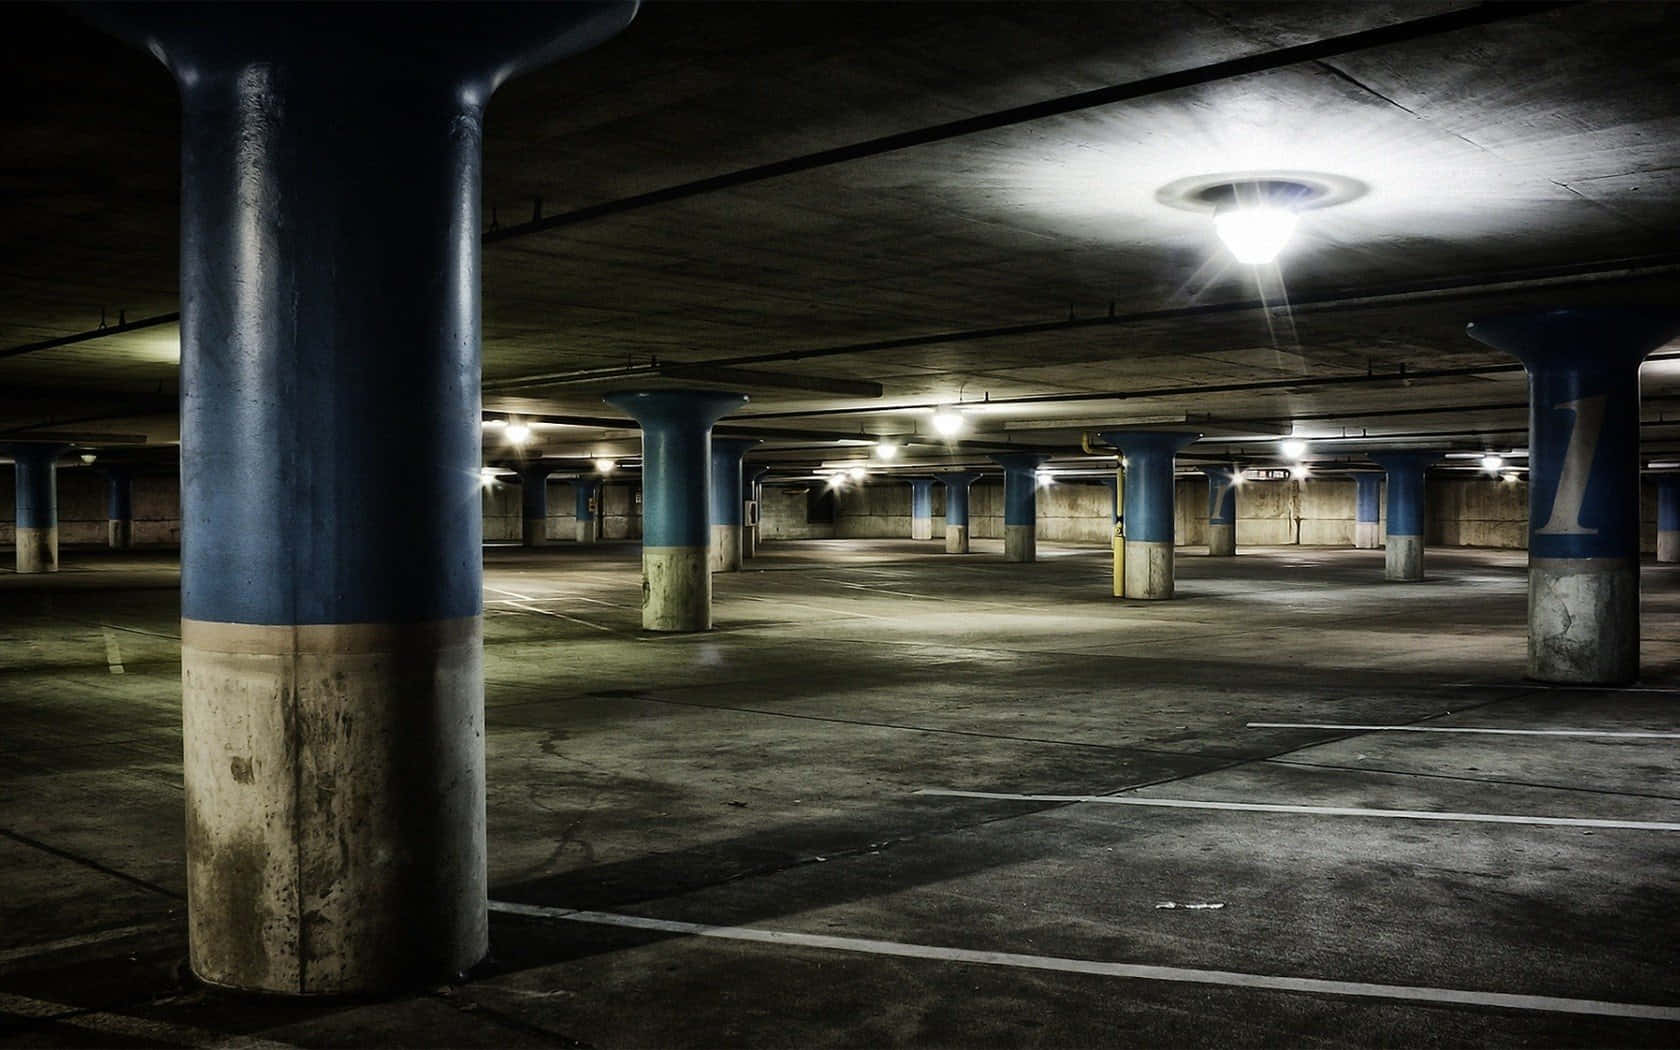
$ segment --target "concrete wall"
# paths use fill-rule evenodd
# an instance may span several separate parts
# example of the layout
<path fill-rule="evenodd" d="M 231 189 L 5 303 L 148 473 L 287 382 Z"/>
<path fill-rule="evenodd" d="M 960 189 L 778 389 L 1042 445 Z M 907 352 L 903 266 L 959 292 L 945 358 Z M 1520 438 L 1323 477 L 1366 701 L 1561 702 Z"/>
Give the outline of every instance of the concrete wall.
<path fill-rule="evenodd" d="M 761 538 L 766 540 L 835 538 L 837 525 L 830 523 L 811 523 L 807 521 L 808 491 L 813 486 L 825 484 L 819 481 L 789 485 L 764 484 L 760 512 Z M 842 516 L 837 503 L 836 520 L 840 520 Z"/>
<path fill-rule="evenodd" d="M 107 543 L 107 495 L 105 475 L 96 468 L 60 466 L 57 473 L 60 545 L 88 544 L 102 546 Z M 175 475 L 158 476 L 142 475 L 132 479 L 131 506 L 133 514 L 133 541 L 136 546 L 178 546 L 180 541 L 179 484 Z M 0 546 L 15 543 L 15 476 L 12 466 L 0 466 Z"/>

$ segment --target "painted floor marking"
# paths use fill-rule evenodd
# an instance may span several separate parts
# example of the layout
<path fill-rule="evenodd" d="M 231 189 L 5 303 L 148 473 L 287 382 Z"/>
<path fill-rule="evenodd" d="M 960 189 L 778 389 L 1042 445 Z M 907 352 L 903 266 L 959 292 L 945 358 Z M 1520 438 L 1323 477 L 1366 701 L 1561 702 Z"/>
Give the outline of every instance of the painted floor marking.
<path fill-rule="evenodd" d="M 508 914 L 729 940 L 881 955 L 1144 980 L 1393 1000 L 1680 1022 L 1680 1008 L 1645 1004 L 1443 988 L 1305 978 L 986 951 L 738 926 L 715 926 L 618 914 L 491 901 L 489 909 Z"/>
<path fill-rule="evenodd" d="M 998 793 L 941 789 L 919 789 L 915 795 L 1014 801 L 1062 803 L 1093 803 L 1154 808 L 1169 808 L 1419 820 L 1426 821 L 1489 823 L 1656 831 L 1680 831 L 1680 823 L 1502 814 L 1404 810 L 1230 802 L 1101 795 L 1053 795 Z"/>
<path fill-rule="evenodd" d="M 534 607 L 527 603 L 543 600 L 502 588 L 485 585 L 486 590 L 510 596 L 511 600 L 497 603 L 507 605 L 516 610 L 552 617 L 579 624 L 605 633 L 616 633 L 613 628 L 561 613 Z"/>
<path fill-rule="evenodd" d="M 183 925 L 178 919 L 127 926 L 68 937 L 36 944 L 0 950 L 0 970 L 4 970 L 9 964 L 53 954 L 75 948 L 117 940 L 139 935 L 175 929 Z"/>
<path fill-rule="evenodd" d="M 0 1011 L 29 1019 L 70 1026 L 94 1032 L 175 1045 L 218 1050 L 296 1050 L 292 1044 L 246 1035 L 228 1035 L 203 1029 L 111 1012 L 90 1010 L 72 1005 L 34 999 L 0 991 Z"/>
<path fill-rule="evenodd" d="M 1618 694 L 1631 693 L 1644 693 L 1673 694 L 1680 693 L 1680 688 L 1603 685 L 1579 685 L 1522 681 L 1502 682 L 1498 681 L 1490 682 L 1462 681 L 1458 682 L 1441 683 L 1442 688 L 1491 689 L 1518 688 L 1528 690 L 1597 692 Z"/>
<path fill-rule="evenodd" d="M 1349 724 L 1248 722 L 1247 728 L 1289 728 L 1371 732 L 1447 733 L 1534 736 L 1589 737 L 1644 739 L 1680 739 L 1680 732 L 1646 731 L 1621 731 L 1574 729 L 1519 729 L 1402 725 L 1361 725 Z"/>
<path fill-rule="evenodd" d="M 773 597 L 757 595 L 724 596 L 724 597 L 759 602 L 767 602 L 780 606 L 785 606 L 815 611 L 831 616 L 841 616 L 885 621 L 896 619 L 857 611 L 832 609 Z"/>
<path fill-rule="evenodd" d="M 114 632 L 108 628 L 103 628 L 102 632 L 105 646 L 106 656 L 109 672 L 114 675 L 121 675 L 125 673 L 118 641 Z"/>

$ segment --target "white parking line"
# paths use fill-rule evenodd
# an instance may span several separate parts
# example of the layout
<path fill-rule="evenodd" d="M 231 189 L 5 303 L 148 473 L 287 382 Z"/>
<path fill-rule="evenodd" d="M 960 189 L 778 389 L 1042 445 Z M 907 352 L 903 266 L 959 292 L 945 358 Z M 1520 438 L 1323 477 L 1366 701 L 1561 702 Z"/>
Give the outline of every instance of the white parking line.
<path fill-rule="evenodd" d="M 715 926 L 618 914 L 491 901 L 489 909 L 502 913 L 709 938 L 880 955 L 1156 981 L 1390 1000 L 1680 1022 L 1680 1007 L 1456 989 L 1304 978 L 975 950 L 737 926 Z"/>
<path fill-rule="evenodd" d="M 118 641 L 114 631 L 105 627 L 102 631 L 105 646 L 106 656 L 109 672 L 114 675 L 121 675 L 125 673 Z"/>
<path fill-rule="evenodd" d="M 1289 728 L 1371 732 L 1447 733 L 1530 736 L 1587 737 L 1646 739 L 1680 739 L 1680 732 L 1587 730 L 1583 729 L 1520 729 L 1403 725 L 1358 725 L 1352 724 L 1251 722 L 1246 724 L 1247 728 Z"/>
<path fill-rule="evenodd" d="M 0 973 L 11 963 L 36 958 L 83 946 L 117 940 L 148 933 L 160 932 L 181 927 L 182 923 L 177 920 L 166 920 L 151 923 L 121 927 L 68 937 L 46 942 L 0 950 Z"/>
<path fill-rule="evenodd" d="M 1063 803 L 1092 803 L 1152 808 L 1168 808 L 1418 820 L 1425 821 L 1488 823 L 1657 831 L 1680 831 L 1680 823 L 1523 815 L 1378 809 L 1152 798 L 1135 796 L 1018 794 L 920 788 L 915 795 L 995 800 Z"/>

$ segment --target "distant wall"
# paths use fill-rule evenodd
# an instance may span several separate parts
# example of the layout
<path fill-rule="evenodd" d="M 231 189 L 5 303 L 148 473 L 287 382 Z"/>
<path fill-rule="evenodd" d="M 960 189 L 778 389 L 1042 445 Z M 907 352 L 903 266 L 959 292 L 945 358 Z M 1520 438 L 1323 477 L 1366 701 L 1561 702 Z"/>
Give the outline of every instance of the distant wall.
<path fill-rule="evenodd" d="M 1326 476 L 1298 480 L 1245 482 L 1237 489 L 1237 545 L 1352 546 L 1354 529 L 1355 484 L 1349 477 Z M 1431 545 L 1526 549 L 1528 485 L 1479 476 L 1430 478 L 1426 496 L 1426 541 Z M 910 487 L 907 483 L 886 480 L 847 487 L 838 493 L 834 525 L 807 525 L 805 488 L 767 487 L 763 512 L 766 538 L 908 538 L 910 531 Z M 1111 539 L 1109 490 L 1103 484 L 1083 479 L 1062 479 L 1038 491 L 1038 537 L 1047 541 L 1107 546 Z M 1175 480 L 1175 531 L 1177 544 L 1190 546 L 1206 544 L 1207 481 L 1186 475 Z M 970 499 L 970 530 L 976 539 L 1002 536 L 1002 483 L 995 478 L 974 483 Z M 1642 551 L 1655 550 L 1655 483 L 1648 480 L 1642 484 Z M 943 533 L 944 487 L 934 485 L 935 537 Z M 1380 513 L 1380 524 L 1386 527 L 1386 502 Z"/>
<path fill-rule="evenodd" d="M 60 466 L 57 476 L 60 545 L 107 544 L 107 481 L 104 474 L 96 468 Z M 131 490 L 132 536 L 135 546 L 178 546 L 180 541 L 179 482 L 175 475 L 140 475 L 133 478 Z M 11 464 L 0 466 L 0 545 L 15 544 L 15 475 Z"/>
<path fill-rule="evenodd" d="M 522 484 L 510 482 L 498 482 L 482 492 L 484 540 L 488 542 L 516 542 L 522 540 Z M 641 535 L 641 491 L 639 485 L 609 482 L 603 485 L 600 508 L 602 538 L 612 540 L 639 539 Z M 576 537 L 575 488 L 570 481 L 548 479 L 546 537 L 553 542 L 574 541 Z"/>

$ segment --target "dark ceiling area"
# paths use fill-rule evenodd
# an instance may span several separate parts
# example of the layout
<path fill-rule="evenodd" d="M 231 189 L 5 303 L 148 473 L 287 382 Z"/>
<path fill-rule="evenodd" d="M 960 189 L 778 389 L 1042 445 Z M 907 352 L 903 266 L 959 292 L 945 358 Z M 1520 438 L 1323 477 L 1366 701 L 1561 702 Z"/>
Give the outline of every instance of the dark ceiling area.
<path fill-rule="evenodd" d="M 1097 4 L 648 4 L 620 37 L 589 53 L 505 85 L 488 110 L 484 187 L 484 400 L 487 417 L 533 423 L 536 442 L 517 451 L 487 427 L 486 458 L 636 456 L 635 425 L 600 400 L 606 390 L 713 385 L 752 397 L 718 432 L 765 438 L 757 457 L 790 475 L 866 461 L 874 471 L 979 462 L 1006 447 L 1050 452 L 1057 470 L 1099 469 L 1083 435 L 1124 426 L 1204 432 L 1182 459 L 1273 463 L 1280 436 L 1305 437 L 1311 462 L 1342 465 L 1378 449 L 1421 447 L 1522 457 L 1527 424 L 1525 377 L 1513 360 L 1464 336 L 1467 321 L 1511 310 L 1584 304 L 1680 302 L 1680 10 L 1668 4 L 1254 3 Z M 66 8 L 24 4 L 0 10 L 8 98 L 0 192 L 6 238 L 0 297 L 0 440 L 69 440 L 111 457 L 172 461 L 177 436 L 179 112 L 169 75 L 149 56 L 98 33 Z M 1236 263 L 1185 186 L 1281 175 L 1339 188 L 1335 200 L 1300 211 L 1298 230 L 1274 265 Z M 1644 367 L 1643 453 L 1648 461 L 1680 454 L 1680 350 L 1668 349 Z M 941 406 L 961 411 L 967 426 L 952 440 L 934 433 L 930 417 Z M 870 458 L 881 436 L 908 446 L 890 468 Z"/>

